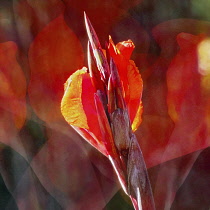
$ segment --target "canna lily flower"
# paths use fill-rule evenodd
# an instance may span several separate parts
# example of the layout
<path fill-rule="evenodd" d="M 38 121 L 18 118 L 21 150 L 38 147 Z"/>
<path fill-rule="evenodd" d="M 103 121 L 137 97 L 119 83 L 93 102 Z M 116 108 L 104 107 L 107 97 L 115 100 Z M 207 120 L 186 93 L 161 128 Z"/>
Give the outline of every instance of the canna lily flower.
<path fill-rule="evenodd" d="M 135 209 L 154 209 L 154 203 L 146 168 L 141 151 L 136 138 L 133 132 L 137 129 L 141 122 L 142 105 L 141 101 L 142 89 L 142 79 L 134 62 L 130 59 L 134 46 L 133 42 L 130 40 L 119 43 L 115 46 L 110 36 L 109 42 L 104 51 L 89 20 L 85 14 L 85 19 L 86 27 L 89 39 L 88 46 L 88 70 L 85 66 L 71 75 L 65 84 L 65 91 L 61 103 L 61 111 L 66 121 L 86 140 L 103 154 L 109 158 L 116 172 L 123 189 L 131 198 Z"/>

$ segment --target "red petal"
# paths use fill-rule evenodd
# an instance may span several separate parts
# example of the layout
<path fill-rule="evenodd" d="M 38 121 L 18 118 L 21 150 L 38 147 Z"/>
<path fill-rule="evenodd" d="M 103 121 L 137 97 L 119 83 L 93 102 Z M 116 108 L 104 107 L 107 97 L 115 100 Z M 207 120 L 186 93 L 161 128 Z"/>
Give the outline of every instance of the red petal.
<path fill-rule="evenodd" d="M 129 63 L 128 68 L 127 66 L 128 70 L 127 78 L 128 76 L 129 94 L 129 99 L 127 98 L 125 98 L 128 108 L 129 114 L 130 114 L 130 118 L 132 125 L 132 130 L 134 131 L 137 129 L 141 122 L 142 107 L 141 100 L 143 88 L 143 82 L 140 75 L 137 67 L 136 67 L 134 62 L 130 60 Z"/>
<path fill-rule="evenodd" d="M 115 146 L 110 125 L 105 112 L 104 107 L 98 95 L 96 93 L 94 98 L 98 117 L 98 121 L 101 133 L 101 138 L 105 147 L 107 150 L 107 155 L 110 155 L 112 157 L 118 157 Z"/>
<path fill-rule="evenodd" d="M 63 118 L 60 112 L 60 103 L 63 93 L 63 85 L 69 76 L 72 71 L 81 67 L 83 62 L 83 55 L 82 48 L 79 41 L 75 35 L 66 24 L 62 15 L 54 20 L 40 32 L 32 44 L 29 51 L 29 62 L 31 70 L 31 78 L 29 86 L 29 95 L 32 107 L 33 107 L 37 115 L 43 120 L 48 122 L 53 121 L 62 120 Z"/>
<path fill-rule="evenodd" d="M 93 133 L 97 140 L 100 147 L 104 147 L 107 148 L 104 145 L 103 138 L 101 132 L 101 130 L 98 119 L 98 114 L 96 109 L 94 97 L 95 89 L 92 84 L 89 74 L 86 74 L 84 78 L 83 76 L 82 91 L 82 103 L 84 111 L 85 115 L 86 114 L 88 125 L 89 128 L 87 129 L 92 133 Z M 103 149 L 104 151 L 106 150 L 104 149 Z"/>
<path fill-rule="evenodd" d="M 126 59 L 130 59 L 130 57 L 135 47 L 132 41 L 130 40 L 126 41 L 120 42 L 116 45 L 116 47 L 120 52 Z"/>
<path fill-rule="evenodd" d="M 85 67 L 81 70 L 76 71 L 69 79 L 69 82 L 66 83 L 66 88 L 61 104 L 61 110 L 64 117 L 69 124 L 76 127 L 79 132 L 84 138 L 101 152 L 107 156 L 107 149 L 105 145 L 104 139 L 101 132 L 107 132 L 102 130 L 98 120 L 98 111 L 97 113 L 94 100 L 95 88 L 93 87 L 91 79 L 89 74 L 87 73 Z M 111 139 L 108 138 L 107 142 Z"/>
<path fill-rule="evenodd" d="M 133 130 L 136 130 L 139 125 L 140 125 L 141 121 L 141 113 L 142 111 L 141 98 L 143 86 L 141 76 L 139 73 L 138 69 L 133 61 L 128 59 L 128 58 L 134 47 L 133 43 L 131 41 L 127 41 L 119 43 L 117 46 L 121 47 L 119 49 L 115 47 L 113 42 L 111 38 L 110 37 L 110 41 L 109 48 L 110 54 L 113 58 L 118 69 L 119 75 L 123 86 L 125 97 L 125 101 L 127 105 Z"/>

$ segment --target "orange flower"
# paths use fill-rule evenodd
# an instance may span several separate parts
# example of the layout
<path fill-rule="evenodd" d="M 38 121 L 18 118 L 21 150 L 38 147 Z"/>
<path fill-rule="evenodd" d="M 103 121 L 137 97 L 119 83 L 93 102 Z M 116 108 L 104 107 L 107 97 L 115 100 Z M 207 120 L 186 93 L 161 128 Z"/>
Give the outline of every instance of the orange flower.
<path fill-rule="evenodd" d="M 65 92 L 61 104 L 61 110 L 64 117 L 68 123 L 72 126 L 90 143 L 106 156 L 116 154 L 111 128 L 111 120 L 113 112 L 118 108 L 128 109 L 130 122 L 132 126 L 132 130 L 135 131 L 141 122 L 141 117 L 142 107 L 141 103 L 142 87 L 142 80 L 138 70 L 134 62 L 130 59 L 134 46 L 133 42 L 130 40 L 119 43 L 115 46 L 110 36 L 108 46 L 105 51 L 102 50 L 98 40 L 90 40 L 92 46 L 99 45 L 89 50 L 89 55 L 93 54 L 95 59 L 92 63 L 90 56 L 89 57 L 89 69 L 84 67 L 71 75 L 65 84 Z M 97 39 L 95 33 L 93 38 Z M 122 90 L 122 97 L 121 94 L 121 88 Z M 93 31 L 88 33 L 94 33 Z"/>

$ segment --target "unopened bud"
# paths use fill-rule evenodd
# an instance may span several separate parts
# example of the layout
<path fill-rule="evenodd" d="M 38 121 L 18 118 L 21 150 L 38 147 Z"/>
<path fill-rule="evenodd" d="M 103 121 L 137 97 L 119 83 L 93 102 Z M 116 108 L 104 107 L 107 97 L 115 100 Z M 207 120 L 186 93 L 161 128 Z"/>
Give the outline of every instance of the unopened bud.
<path fill-rule="evenodd" d="M 112 113 L 111 118 L 112 127 L 114 140 L 116 146 L 119 152 L 123 155 L 123 151 L 128 150 L 130 143 L 130 123 L 127 112 L 126 110 L 123 110 L 119 108 Z"/>

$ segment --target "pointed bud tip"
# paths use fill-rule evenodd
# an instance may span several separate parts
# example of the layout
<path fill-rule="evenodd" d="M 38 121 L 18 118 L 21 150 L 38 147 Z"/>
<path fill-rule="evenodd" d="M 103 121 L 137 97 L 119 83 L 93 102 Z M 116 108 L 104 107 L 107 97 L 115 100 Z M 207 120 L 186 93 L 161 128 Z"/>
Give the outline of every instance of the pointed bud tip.
<path fill-rule="evenodd" d="M 84 17 L 86 30 L 88 34 L 91 34 L 91 29 L 92 27 L 89 19 L 84 10 Z M 90 37 L 89 36 L 89 38 L 90 38 Z"/>

